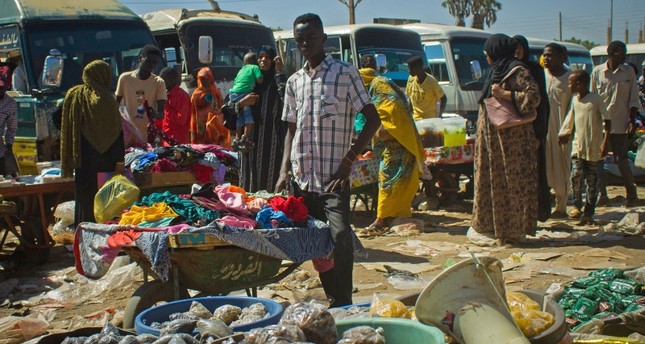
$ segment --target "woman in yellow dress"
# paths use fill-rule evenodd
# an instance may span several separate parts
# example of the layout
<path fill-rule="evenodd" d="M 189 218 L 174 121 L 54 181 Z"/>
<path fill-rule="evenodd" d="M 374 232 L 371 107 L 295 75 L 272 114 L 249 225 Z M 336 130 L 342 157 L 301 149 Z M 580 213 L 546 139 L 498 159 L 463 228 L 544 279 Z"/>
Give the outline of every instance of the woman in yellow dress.
<path fill-rule="evenodd" d="M 380 160 L 379 173 L 379 189 L 377 213 L 376 219 L 368 228 L 368 234 L 379 234 L 387 231 L 391 220 L 397 217 L 411 217 L 411 203 L 419 187 L 419 173 L 423 173 L 424 154 L 423 149 L 412 115 L 412 111 L 402 91 L 388 78 L 376 74 L 376 65 L 371 55 L 364 55 L 361 59 L 361 66 L 360 73 L 365 85 L 368 89 L 381 120 L 381 126 L 374 138 L 372 144 L 375 152 Z"/>

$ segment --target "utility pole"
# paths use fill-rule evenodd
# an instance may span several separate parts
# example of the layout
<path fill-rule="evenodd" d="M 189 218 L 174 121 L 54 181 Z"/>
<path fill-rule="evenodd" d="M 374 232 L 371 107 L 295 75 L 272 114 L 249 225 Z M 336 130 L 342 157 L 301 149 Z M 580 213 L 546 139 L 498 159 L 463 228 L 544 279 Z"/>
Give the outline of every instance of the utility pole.
<path fill-rule="evenodd" d="M 560 11 L 559 14 L 559 41 L 562 41 L 562 15 Z"/>
<path fill-rule="evenodd" d="M 608 45 L 613 39 L 612 35 L 613 33 L 613 0 L 610 0 L 610 20 L 608 36 Z"/>
<path fill-rule="evenodd" d="M 349 23 L 350 25 L 355 24 L 355 10 L 359 3 L 360 4 L 362 0 L 337 0 L 349 8 Z"/>
<path fill-rule="evenodd" d="M 625 44 L 629 43 L 629 35 L 628 22 L 626 22 L 625 33 L 625 38 L 624 42 Z"/>

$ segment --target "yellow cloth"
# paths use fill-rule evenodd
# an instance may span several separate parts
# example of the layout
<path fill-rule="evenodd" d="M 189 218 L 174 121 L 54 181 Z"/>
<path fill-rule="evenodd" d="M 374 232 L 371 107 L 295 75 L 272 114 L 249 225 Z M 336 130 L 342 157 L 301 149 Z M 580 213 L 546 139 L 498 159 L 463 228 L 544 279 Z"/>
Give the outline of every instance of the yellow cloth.
<path fill-rule="evenodd" d="M 410 100 L 413 110 L 414 120 L 418 120 L 437 117 L 437 102 L 445 95 L 437 80 L 431 75 L 427 74 L 425 79 L 420 85 L 417 81 L 417 77 L 410 76 L 407 83 L 405 92 Z"/>
<path fill-rule="evenodd" d="M 105 153 L 115 141 L 119 138 L 122 131 L 122 125 L 117 103 L 109 90 L 112 76 L 110 66 L 104 61 L 98 60 L 90 63 L 83 70 L 83 84 L 71 88 L 67 93 L 63 102 L 61 123 L 60 153 L 62 162 L 61 167 L 61 175 L 65 178 L 72 177 L 74 169 L 80 167 L 82 158 L 88 159 L 92 157 L 81 157 L 81 135 L 87 140 L 98 153 Z"/>
<path fill-rule="evenodd" d="M 411 110 L 402 91 L 389 79 L 375 74 L 374 70 L 366 69 L 360 69 L 360 73 L 364 81 L 369 81 L 369 91 L 380 118 L 381 124 L 392 137 L 386 141 L 380 141 L 374 138 L 374 149 L 381 160 L 379 175 L 379 196 L 377 214 L 379 218 L 403 216 L 411 216 L 410 207 L 419 185 L 419 172 L 423 172 L 424 155 L 423 148 L 411 114 Z"/>
<path fill-rule="evenodd" d="M 143 222 L 147 222 L 156 221 L 162 218 L 172 217 L 176 217 L 178 216 L 168 204 L 164 202 L 158 202 L 149 207 L 133 205 L 128 212 L 124 213 L 119 221 L 119 225 L 137 225 Z"/>

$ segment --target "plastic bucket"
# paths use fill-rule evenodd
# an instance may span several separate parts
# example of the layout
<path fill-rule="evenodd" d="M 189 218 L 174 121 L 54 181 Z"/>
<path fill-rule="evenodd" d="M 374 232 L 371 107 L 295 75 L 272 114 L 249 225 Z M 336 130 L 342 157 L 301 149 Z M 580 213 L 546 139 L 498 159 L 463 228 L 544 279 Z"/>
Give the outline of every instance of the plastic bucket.
<path fill-rule="evenodd" d="M 428 344 L 444 344 L 446 343 L 444 334 L 436 327 L 425 325 L 413 320 L 393 318 L 360 318 L 352 319 L 340 320 L 336 322 L 337 331 L 340 338 L 345 330 L 360 326 L 369 326 L 375 329 L 379 327 L 383 328 L 386 343 L 401 344 L 417 344 L 421 343 Z"/>
<path fill-rule="evenodd" d="M 156 321 L 160 323 L 168 321 L 171 314 L 188 311 L 193 301 L 199 302 L 212 312 L 217 308 L 224 305 L 233 305 L 241 308 L 245 308 L 257 303 L 263 303 L 269 316 L 258 321 L 239 326 L 231 326 L 235 332 L 246 332 L 256 328 L 277 324 L 281 317 L 284 309 L 281 304 L 271 300 L 251 297 L 212 296 L 214 297 L 203 297 L 180 300 L 149 308 L 138 315 L 135 320 L 135 331 L 139 334 L 147 334 L 159 335 L 159 329 L 149 326 Z M 195 330 L 194 334 L 198 334 Z"/>

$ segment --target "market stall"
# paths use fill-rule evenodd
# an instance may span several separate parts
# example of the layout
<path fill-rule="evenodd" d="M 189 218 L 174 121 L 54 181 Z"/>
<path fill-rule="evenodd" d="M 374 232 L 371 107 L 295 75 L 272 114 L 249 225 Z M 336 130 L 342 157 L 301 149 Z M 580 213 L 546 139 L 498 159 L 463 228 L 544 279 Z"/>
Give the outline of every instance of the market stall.
<path fill-rule="evenodd" d="M 13 201 L 6 204 L 1 213 L 5 225 L 2 229 L 2 238 L 0 242 L 1 251 L 10 232 L 19 240 L 19 245 L 24 248 L 28 256 L 38 262 L 45 262 L 48 258 L 48 248 L 55 244 L 48 231 L 49 224 L 53 222 L 53 215 L 48 205 L 47 197 L 53 197 L 53 204 L 58 205 L 65 196 L 72 197 L 75 191 L 75 185 L 73 180 L 63 180 L 59 178 L 50 178 L 36 182 L 33 178 L 23 177 L 16 180 L 4 180 L 0 192 L 3 199 Z M 33 209 L 37 208 L 37 217 L 32 217 Z M 18 207 L 14 201 L 21 201 Z M 19 181 L 21 180 L 30 181 L 30 183 Z"/>
<path fill-rule="evenodd" d="M 429 169 L 432 176 L 430 180 L 423 180 L 424 191 L 433 209 L 441 205 L 448 205 L 456 201 L 460 188 L 460 180 L 461 176 L 469 177 L 469 182 L 466 187 L 467 194 L 472 193 L 474 152 L 475 152 L 475 137 L 467 137 L 466 130 L 466 120 L 458 115 L 450 117 L 426 119 L 415 122 L 424 148 L 426 165 Z"/>

